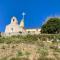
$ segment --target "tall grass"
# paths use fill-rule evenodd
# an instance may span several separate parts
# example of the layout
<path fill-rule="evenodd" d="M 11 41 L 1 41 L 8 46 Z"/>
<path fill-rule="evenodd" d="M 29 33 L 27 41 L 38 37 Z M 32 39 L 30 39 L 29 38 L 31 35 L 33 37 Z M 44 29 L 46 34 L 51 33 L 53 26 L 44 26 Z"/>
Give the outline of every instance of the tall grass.
<path fill-rule="evenodd" d="M 4 37 L 0 37 L 0 43 L 4 43 L 9 44 L 13 43 L 13 44 L 17 43 L 16 44 L 20 43 L 31 44 L 35 44 L 37 47 L 37 52 L 35 52 L 39 54 L 39 58 L 36 60 L 60 60 L 60 56 L 59 58 L 60 54 L 59 55 L 60 51 L 60 47 L 59 49 L 60 43 L 60 34 L 42 34 L 40 35 L 30 35 L 22 36 L 18 35 L 18 36 Z M 22 51 L 17 51 L 17 58 L 12 58 L 9 60 L 30 60 L 27 58 L 19 58 L 19 56 L 23 56 L 24 55 Z M 54 53 L 50 54 L 56 58 L 47 57 L 51 51 Z M 30 55 L 30 52 L 25 52 L 25 55 L 28 56 Z M 2 46 L 2 49 L 5 49 L 5 46 Z M 15 46 L 11 47 L 14 48 L 14 47 Z M 3 60 L 4 60 L 4 59 L 0 59 Z M 6 57 L 5 59 L 6 60 Z"/>
<path fill-rule="evenodd" d="M 60 40 L 60 34 L 55 34 L 57 35 L 52 34 L 48 35 L 46 34 L 42 34 L 44 35 L 32 35 L 20 36 L 21 35 L 16 36 L 6 37 L 0 37 L 0 43 L 8 43 L 6 44 L 13 43 L 18 43 L 22 42 L 25 43 L 23 42 L 28 43 L 36 43 L 34 42 L 38 41 L 38 39 L 41 41 L 46 41 L 48 39 L 50 42 L 53 38 L 53 41 L 57 41 L 57 39 Z"/>

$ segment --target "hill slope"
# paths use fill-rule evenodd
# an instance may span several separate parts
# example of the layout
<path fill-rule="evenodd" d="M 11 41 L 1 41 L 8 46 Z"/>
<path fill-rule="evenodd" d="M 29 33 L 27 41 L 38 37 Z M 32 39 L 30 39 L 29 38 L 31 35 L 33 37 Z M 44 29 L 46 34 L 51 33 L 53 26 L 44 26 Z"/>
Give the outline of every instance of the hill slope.
<path fill-rule="evenodd" d="M 5 37 L 0 37 L 0 60 L 60 60 L 60 35 L 28 35 L 26 36 L 19 36 Z"/>

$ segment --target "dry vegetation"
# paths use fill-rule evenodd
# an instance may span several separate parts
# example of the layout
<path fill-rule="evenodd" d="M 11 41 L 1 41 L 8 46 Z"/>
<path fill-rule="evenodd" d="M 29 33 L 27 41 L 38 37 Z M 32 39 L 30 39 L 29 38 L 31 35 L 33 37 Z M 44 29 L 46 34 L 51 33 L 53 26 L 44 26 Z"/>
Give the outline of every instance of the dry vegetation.
<path fill-rule="evenodd" d="M 60 60 L 60 35 L 59 34 L 53 35 L 55 34 L 49 35 L 45 34 L 47 35 L 34 35 L 20 36 L 4 37 L 0 37 L 0 60 Z"/>

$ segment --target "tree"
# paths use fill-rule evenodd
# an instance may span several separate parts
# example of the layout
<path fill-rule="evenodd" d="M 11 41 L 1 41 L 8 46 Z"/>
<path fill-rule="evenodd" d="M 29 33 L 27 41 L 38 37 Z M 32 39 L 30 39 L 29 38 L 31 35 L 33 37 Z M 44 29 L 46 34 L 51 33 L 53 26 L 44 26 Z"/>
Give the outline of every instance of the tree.
<path fill-rule="evenodd" d="M 41 33 L 46 33 L 51 34 L 60 33 L 60 18 L 49 18 L 47 22 L 43 25 L 42 25 L 41 29 Z"/>

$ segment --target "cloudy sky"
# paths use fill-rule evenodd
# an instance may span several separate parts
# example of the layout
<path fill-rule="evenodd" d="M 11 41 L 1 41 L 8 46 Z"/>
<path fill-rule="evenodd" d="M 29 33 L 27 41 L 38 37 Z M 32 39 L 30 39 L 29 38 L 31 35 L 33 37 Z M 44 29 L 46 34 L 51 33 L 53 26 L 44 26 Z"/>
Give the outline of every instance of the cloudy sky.
<path fill-rule="evenodd" d="M 10 23 L 12 15 L 13 17 L 14 15 L 17 19 L 19 23 L 20 23 L 20 22 L 22 18 L 22 12 L 25 12 L 26 13 L 25 18 L 25 28 L 40 28 L 44 22 L 45 22 L 47 17 L 51 16 L 55 16 L 56 15 L 60 16 L 60 0 L 0 0 L 0 32 L 4 32 L 6 25 L 8 25 Z"/>

